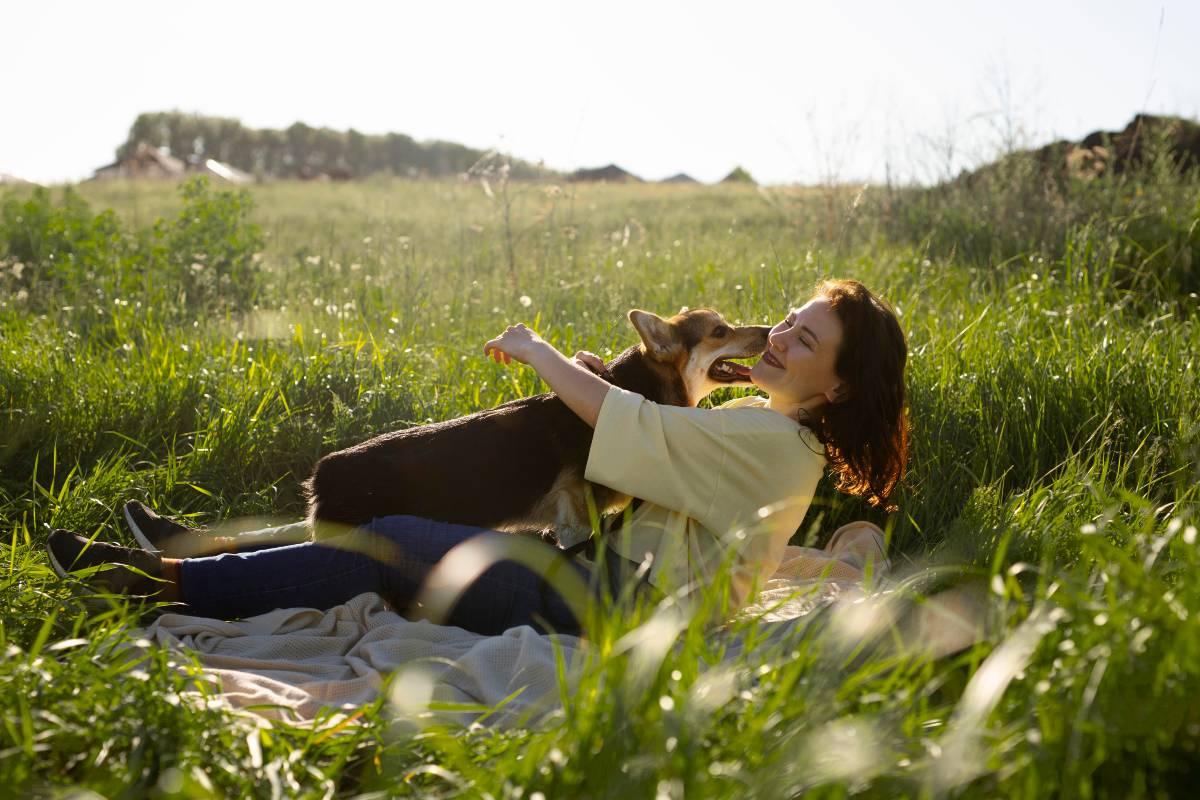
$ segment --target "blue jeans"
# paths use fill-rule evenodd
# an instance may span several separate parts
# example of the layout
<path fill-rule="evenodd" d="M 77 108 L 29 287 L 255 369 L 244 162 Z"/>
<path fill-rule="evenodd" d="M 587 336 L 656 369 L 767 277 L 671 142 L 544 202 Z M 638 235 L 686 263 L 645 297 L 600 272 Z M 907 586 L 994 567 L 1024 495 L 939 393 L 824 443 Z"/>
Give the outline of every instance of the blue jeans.
<path fill-rule="evenodd" d="M 191 614 L 227 619 L 249 616 L 284 607 L 332 608 L 363 592 L 378 592 L 400 613 L 409 614 L 429 572 L 451 548 L 471 538 L 492 536 L 510 538 L 514 536 L 469 526 L 444 523 L 411 516 L 392 516 L 376 519 L 366 526 L 334 538 L 263 549 L 181 560 L 180 593 Z M 579 634 L 582 625 L 545 576 L 516 561 L 500 561 L 487 568 L 461 595 L 443 622 L 483 634 L 496 634 L 515 626 L 530 625 L 543 632 Z M 531 540 L 524 543 L 553 551 L 555 568 L 573 570 L 586 582 L 594 599 L 602 590 L 591 569 L 543 543 Z"/>

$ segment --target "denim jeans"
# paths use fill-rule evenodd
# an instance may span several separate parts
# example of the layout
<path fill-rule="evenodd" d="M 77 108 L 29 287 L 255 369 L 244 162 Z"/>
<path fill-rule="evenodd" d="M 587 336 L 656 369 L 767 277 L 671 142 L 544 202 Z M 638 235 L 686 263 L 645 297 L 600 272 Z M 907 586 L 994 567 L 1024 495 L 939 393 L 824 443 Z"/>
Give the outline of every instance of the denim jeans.
<path fill-rule="evenodd" d="M 392 516 L 376 519 L 363 528 L 329 539 L 181 561 L 180 592 L 189 613 L 231 620 L 285 607 L 331 608 L 363 592 L 378 592 L 401 614 L 409 613 L 430 571 L 451 548 L 473 537 L 513 536 L 471 526 L 444 523 L 411 516 Z M 580 633 L 580 622 L 542 574 L 514 561 L 500 561 L 490 566 L 463 592 L 443 623 L 485 634 L 495 634 L 515 626 L 530 625 L 543 632 Z M 567 569 L 575 570 L 587 583 L 594 599 L 603 591 L 592 569 L 545 544 L 531 541 L 526 543 L 550 549 Z"/>

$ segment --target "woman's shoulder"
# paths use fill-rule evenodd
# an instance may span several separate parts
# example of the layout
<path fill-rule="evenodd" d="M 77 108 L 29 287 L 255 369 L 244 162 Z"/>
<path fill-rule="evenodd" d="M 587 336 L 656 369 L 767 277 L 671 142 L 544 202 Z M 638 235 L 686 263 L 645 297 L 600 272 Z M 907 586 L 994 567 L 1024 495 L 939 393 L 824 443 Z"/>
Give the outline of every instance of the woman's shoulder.
<path fill-rule="evenodd" d="M 785 448 L 794 457 L 806 461 L 816 459 L 823 464 L 825 460 L 825 450 L 817 436 L 809 427 L 802 425 L 796 420 L 775 412 L 767 407 L 767 398 L 755 395 L 732 399 L 715 407 L 728 414 L 727 419 L 737 420 L 736 428 L 749 434 L 762 433 L 788 433 L 796 436 L 801 440 L 799 449 L 788 440 Z M 785 447 L 784 440 L 771 438 L 779 443 L 781 448 Z"/>
<path fill-rule="evenodd" d="M 736 419 L 751 427 L 793 431 L 802 427 L 797 421 L 769 408 L 767 398 L 760 396 L 752 395 L 729 400 L 719 405 L 714 408 L 726 414 L 728 419 Z"/>
<path fill-rule="evenodd" d="M 766 397 L 752 395 L 732 399 L 711 408 L 670 406 L 653 403 L 641 395 L 612 386 L 601 410 L 601 421 L 623 415 L 636 420 L 637 410 L 648 405 L 657 409 L 652 418 L 659 420 L 673 419 L 686 424 L 687 429 L 708 430 L 715 436 L 753 439 L 756 447 L 773 446 L 795 450 L 793 443 L 797 437 L 803 441 L 799 450 L 823 456 L 824 450 L 812 431 L 795 420 L 768 408 Z"/>

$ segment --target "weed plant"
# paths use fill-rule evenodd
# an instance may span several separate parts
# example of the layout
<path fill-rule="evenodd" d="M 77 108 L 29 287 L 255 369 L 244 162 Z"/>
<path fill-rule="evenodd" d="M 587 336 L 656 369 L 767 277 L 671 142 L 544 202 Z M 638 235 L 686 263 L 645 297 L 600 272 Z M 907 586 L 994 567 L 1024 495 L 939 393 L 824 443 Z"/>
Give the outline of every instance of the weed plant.
<path fill-rule="evenodd" d="M 0 199 L 0 531 L 0 793 L 21 796 L 77 785 L 108 796 L 351 796 L 629 797 L 1176 796 L 1194 784 L 1200 739 L 1200 594 L 1196 512 L 1200 433 L 1196 283 L 1200 214 L 1196 177 L 1160 167 L 1138 175 L 1045 185 L 1028 176 L 918 190 L 797 190 L 713 187 L 506 184 L 501 203 L 474 182 L 271 183 L 238 194 L 203 185 L 88 184 L 62 194 L 14 192 Z M 481 357 L 481 344 L 511 322 L 526 321 L 562 349 L 613 353 L 635 341 L 626 311 L 709 305 L 742 322 L 773 323 L 825 276 L 856 276 L 895 304 L 909 337 L 913 456 L 897 513 L 888 518 L 823 486 L 796 543 L 820 543 L 840 523 L 864 516 L 885 525 L 898 574 L 892 590 L 864 604 L 868 625 L 832 611 L 791 630 L 745 620 L 715 635 L 697 616 L 655 658 L 638 660 L 617 645 L 645 617 L 599 619 L 592 656 L 560 711 L 537 725 L 507 730 L 399 718 L 387 699 L 314 729 L 262 724 L 195 700 L 177 664 L 186 654 L 129 655 L 138 615 L 122 606 L 89 612 L 49 570 L 42 544 L 55 526 L 130 543 L 118 510 L 131 497 L 199 524 L 252 515 L 297 518 L 303 510 L 297 486 L 321 454 L 385 430 L 452 417 L 543 389 L 531 370 L 499 367 Z M 986 634 L 960 652 L 931 657 L 912 627 L 933 593 L 968 596 Z"/>

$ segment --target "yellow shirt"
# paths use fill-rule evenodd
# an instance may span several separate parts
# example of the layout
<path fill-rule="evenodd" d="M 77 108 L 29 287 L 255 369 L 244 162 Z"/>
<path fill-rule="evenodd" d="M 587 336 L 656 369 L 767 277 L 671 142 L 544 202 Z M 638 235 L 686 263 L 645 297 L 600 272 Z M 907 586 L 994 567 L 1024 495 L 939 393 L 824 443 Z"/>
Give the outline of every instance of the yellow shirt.
<path fill-rule="evenodd" d="M 734 553 L 733 600 L 735 609 L 747 602 L 751 586 L 769 579 L 779 564 L 787 543 L 806 513 L 825 465 L 824 450 L 809 429 L 766 407 L 765 397 L 738 398 L 712 410 L 658 405 L 637 394 L 613 386 L 606 394 L 594 432 L 585 474 L 586 479 L 644 500 L 610 544 L 621 556 L 638 563 L 652 557 L 649 581 L 663 591 L 706 583 L 732 549 Z"/>

